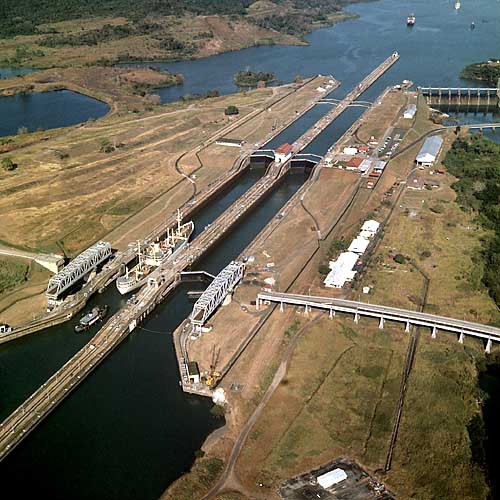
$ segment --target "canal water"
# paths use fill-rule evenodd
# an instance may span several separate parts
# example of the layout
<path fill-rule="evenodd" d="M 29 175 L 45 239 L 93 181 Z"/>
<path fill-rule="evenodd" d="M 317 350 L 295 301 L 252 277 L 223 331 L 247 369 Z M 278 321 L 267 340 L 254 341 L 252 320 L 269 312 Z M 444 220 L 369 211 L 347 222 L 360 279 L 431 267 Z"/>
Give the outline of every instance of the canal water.
<path fill-rule="evenodd" d="M 188 469 L 207 434 L 223 423 L 208 413 L 212 405 L 208 399 L 183 394 L 178 384 L 178 374 L 171 333 L 193 308 L 185 293 L 187 286 L 182 286 L 155 311 L 142 326 L 129 336 L 93 374 L 2 463 L 0 477 L 5 487 L 22 484 L 23 496 L 50 494 L 51 498 L 153 499 L 158 497 L 167 485 Z M 91 332 L 76 335 L 72 330 L 73 322 L 0 347 L 0 365 L 2 369 L 2 418 L 8 413 L 90 338 Z M 289 173 L 280 186 L 195 267 L 215 274 L 242 251 L 305 181 L 307 174 L 303 171 Z M 198 231 L 214 219 L 262 175 L 263 167 L 246 172 L 237 184 L 195 218 Z M 103 294 L 95 296 L 89 305 L 108 303 L 114 311 L 124 301 L 112 285 Z M 30 477 L 30 482 L 21 482 L 24 477 Z"/>
<path fill-rule="evenodd" d="M 0 466 L 0 477 L 5 491 L 15 487 L 21 496 L 49 494 L 53 498 L 154 499 L 192 463 L 194 453 L 208 433 L 221 423 L 210 416 L 210 401 L 201 398 L 188 397 L 181 393 L 170 333 L 192 310 L 182 287 L 159 307 L 140 329 L 136 331 L 29 437 Z M 343 84 L 333 95 L 341 97 L 396 49 L 403 58 L 361 97 L 372 101 L 388 85 L 409 79 L 420 85 L 451 86 L 463 84 L 457 76 L 464 65 L 490 57 L 492 50 L 500 45 L 500 10 L 495 0 L 477 0 L 463 5 L 457 14 L 452 1 L 436 2 L 432 0 L 382 0 L 350 6 L 361 18 L 311 33 L 308 47 L 259 47 L 200 60 L 162 65 L 165 69 L 185 74 L 185 86 L 160 90 L 163 102 L 176 100 L 186 93 L 200 93 L 216 88 L 223 93 L 234 91 L 232 76 L 243 67 L 275 72 L 280 80 L 291 81 L 297 73 L 307 76 L 319 73 L 335 75 Z M 71 323 L 0 347 L 0 368 L 2 375 L 0 394 L 1 412 L 5 416 L 88 340 L 88 334 L 74 335 Z M 293 173 L 212 252 L 196 268 L 214 272 L 222 268 L 246 246 L 305 180 L 305 173 Z M 262 172 L 255 170 L 248 173 L 216 202 L 207 206 L 195 221 L 199 231 L 234 199 L 251 186 Z M 322 154 L 358 117 L 362 109 L 350 108 L 308 147 L 308 151 Z M 330 108 L 318 105 L 277 138 L 272 145 L 294 140 Z M 88 304 L 107 303 L 115 310 L 123 299 L 111 288 L 96 297 Z M 405 19 L 410 10 L 416 14 L 417 22 L 414 28 L 406 28 Z M 3 120 L 5 101 L 0 99 L 0 126 Z M 471 19 L 476 21 L 476 30 L 469 30 Z M 72 114 L 72 108 L 63 106 L 66 113 Z M 14 116 L 19 110 L 11 109 Z"/>

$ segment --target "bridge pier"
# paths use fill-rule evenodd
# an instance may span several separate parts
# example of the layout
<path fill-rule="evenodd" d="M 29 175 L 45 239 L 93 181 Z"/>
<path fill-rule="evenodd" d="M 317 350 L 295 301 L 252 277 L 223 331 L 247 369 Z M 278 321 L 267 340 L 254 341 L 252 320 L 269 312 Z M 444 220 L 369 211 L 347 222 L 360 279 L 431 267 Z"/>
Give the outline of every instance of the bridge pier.
<path fill-rule="evenodd" d="M 485 350 L 486 353 L 490 354 L 491 352 L 492 343 L 491 339 L 488 339 Z"/>
<path fill-rule="evenodd" d="M 379 329 L 383 329 L 384 327 L 384 318 L 385 317 L 381 316 L 379 322 Z"/>
<path fill-rule="evenodd" d="M 431 336 L 431 338 L 435 339 L 437 336 L 437 330 L 436 326 L 433 326 Z"/>
<path fill-rule="evenodd" d="M 307 304 L 305 304 L 304 309 L 304 314 L 307 315 L 309 314 L 310 306 Z"/>
<path fill-rule="evenodd" d="M 282 302 L 280 302 L 280 312 L 284 312 L 284 303 Z"/>
<path fill-rule="evenodd" d="M 408 319 L 406 322 L 405 328 L 405 332 L 408 333 L 410 332 L 410 323 Z"/>
<path fill-rule="evenodd" d="M 464 332 L 461 332 L 459 337 L 458 342 L 462 344 L 464 343 L 464 339 L 465 337 L 463 333 Z"/>
<path fill-rule="evenodd" d="M 333 320 L 333 319 L 335 315 L 335 311 L 332 309 L 330 309 L 329 312 L 329 319 Z"/>
<path fill-rule="evenodd" d="M 358 324 L 359 320 L 359 313 L 356 311 L 354 315 L 354 323 L 357 324 Z"/>

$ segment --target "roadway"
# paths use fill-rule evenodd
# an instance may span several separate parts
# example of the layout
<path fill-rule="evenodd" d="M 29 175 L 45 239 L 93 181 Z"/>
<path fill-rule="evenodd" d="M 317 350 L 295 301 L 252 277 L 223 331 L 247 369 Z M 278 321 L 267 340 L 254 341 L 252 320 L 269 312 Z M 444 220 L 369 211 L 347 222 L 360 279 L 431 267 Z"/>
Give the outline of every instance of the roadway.
<path fill-rule="evenodd" d="M 268 301 L 282 304 L 289 304 L 311 308 L 321 308 L 329 311 L 331 315 L 337 312 L 349 313 L 355 315 L 355 322 L 359 316 L 367 316 L 379 318 L 382 328 L 385 320 L 401 322 L 405 323 L 407 332 L 410 325 L 422 326 L 430 328 L 435 336 L 436 330 L 442 330 L 460 334 L 462 342 L 464 336 L 472 336 L 487 340 L 490 347 L 492 341 L 500 342 L 500 328 L 448 317 L 436 315 L 415 311 L 361 302 L 323 297 L 275 292 L 258 293 L 258 302 Z"/>

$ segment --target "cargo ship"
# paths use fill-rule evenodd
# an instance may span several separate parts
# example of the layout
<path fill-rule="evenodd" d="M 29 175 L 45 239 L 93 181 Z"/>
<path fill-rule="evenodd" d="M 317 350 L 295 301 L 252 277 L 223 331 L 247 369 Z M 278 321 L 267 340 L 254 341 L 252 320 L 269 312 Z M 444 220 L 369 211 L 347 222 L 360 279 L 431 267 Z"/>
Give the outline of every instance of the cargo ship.
<path fill-rule="evenodd" d="M 414 14 L 413 13 L 409 15 L 408 14 L 407 21 L 407 26 L 413 26 L 415 23 L 416 19 Z"/>
<path fill-rule="evenodd" d="M 102 307 L 95 307 L 88 313 L 83 316 L 75 327 L 75 332 L 82 332 L 88 329 L 103 319 L 106 315 L 108 311 L 108 306 L 106 305 Z"/>
<path fill-rule="evenodd" d="M 142 253 L 139 241 L 137 251 L 138 263 L 131 269 L 127 268 L 125 274 L 116 280 L 116 284 L 118 291 L 122 294 L 126 294 L 146 284 L 149 274 L 157 267 L 163 264 L 169 259 L 173 259 L 178 252 L 187 244 L 194 230 L 194 224 L 192 221 L 182 224 L 180 213 L 178 213 L 177 220 L 177 226 L 173 229 L 167 228 L 166 239 L 150 244 Z"/>

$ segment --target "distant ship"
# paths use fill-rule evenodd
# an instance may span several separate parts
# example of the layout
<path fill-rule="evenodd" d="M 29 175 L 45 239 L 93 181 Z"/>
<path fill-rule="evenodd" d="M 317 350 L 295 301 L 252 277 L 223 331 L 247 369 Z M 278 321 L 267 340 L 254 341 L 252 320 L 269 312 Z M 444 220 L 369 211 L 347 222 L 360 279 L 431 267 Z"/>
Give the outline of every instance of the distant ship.
<path fill-rule="evenodd" d="M 459 10 L 461 6 L 461 5 L 460 1 L 456 1 L 455 6 L 455 10 Z"/>
<path fill-rule="evenodd" d="M 137 250 L 138 262 L 131 270 L 127 268 L 125 274 L 116 280 L 116 284 L 118 291 L 122 294 L 126 294 L 146 284 L 149 275 L 154 269 L 175 256 L 188 242 L 194 230 L 194 224 L 192 221 L 182 224 L 180 213 L 178 213 L 177 222 L 177 227 L 171 230 L 167 227 L 167 234 L 165 239 L 159 242 L 152 243 L 142 253 L 139 241 Z"/>
<path fill-rule="evenodd" d="M 415 16 L 412 12 L 407 18 L 407 26 L 413 26 L 415 24 L 415 20 L 416 20 Z"/>
<path fill-rule="evenodd" d="M 82 332 L 88 329 L 101 320 L 106 316 L 108 310 L 108 306 L 106 305 L 102 307 L 95 307 L 88 313 L 83 316 L 75 327 L 75 332 Z"/>
<path fill-rule="evenodd" d="M 473 30 L 475 29 L 475 24 L 473 21 L 470 26 L 470 29 Z"/>

